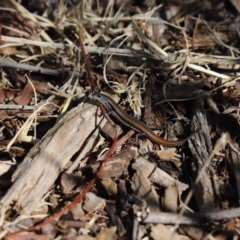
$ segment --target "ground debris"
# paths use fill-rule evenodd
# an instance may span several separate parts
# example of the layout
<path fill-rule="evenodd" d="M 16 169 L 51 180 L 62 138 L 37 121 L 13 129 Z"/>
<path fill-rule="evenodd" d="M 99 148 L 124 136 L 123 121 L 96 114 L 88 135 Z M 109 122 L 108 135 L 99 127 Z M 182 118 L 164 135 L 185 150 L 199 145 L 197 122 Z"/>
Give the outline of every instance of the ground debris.
<path fill-rule="evenodd" d="M 240 201 L 239 156 L 239 113 L 240 79 L 239 20 L 240 4 L 235 0 L 218 1 L 212 0 L 176 1 L 107 1 L 51 0 L 31 1 L 1 0 L 0 5 L 0 28 L 1 32 L 0 53 L 0 157 L 0 239 L 191 239 L 232 239 L 239 234 Z"/>

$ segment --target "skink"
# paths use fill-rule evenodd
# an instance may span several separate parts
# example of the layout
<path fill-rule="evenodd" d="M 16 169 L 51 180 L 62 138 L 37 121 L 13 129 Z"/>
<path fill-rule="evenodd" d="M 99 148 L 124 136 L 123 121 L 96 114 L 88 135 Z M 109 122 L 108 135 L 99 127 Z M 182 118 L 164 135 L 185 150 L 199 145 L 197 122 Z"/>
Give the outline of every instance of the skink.
<path fill-rule="evenodd" d="M 92 97 L 99 102 L 103 104 L 103 105 L 110 114 L 122 123 L 130 128 L 136 130 L 134 131 L 145 133 L 146 137 L 156 143 L 166 147 L 172 147 L 179 146 L 185 143 L 185 141 L 192 137 L 196 132 L 193 133 L 185 139 L 177 141 L 172 141 L 166 140 L 158 136 L 149 128 L 143 123 L 137 119 L 134 118 L 130 116 L 121 109 L 112 99 L 107 96 L 103 94 L 97 93 L 93 93 Z"/>

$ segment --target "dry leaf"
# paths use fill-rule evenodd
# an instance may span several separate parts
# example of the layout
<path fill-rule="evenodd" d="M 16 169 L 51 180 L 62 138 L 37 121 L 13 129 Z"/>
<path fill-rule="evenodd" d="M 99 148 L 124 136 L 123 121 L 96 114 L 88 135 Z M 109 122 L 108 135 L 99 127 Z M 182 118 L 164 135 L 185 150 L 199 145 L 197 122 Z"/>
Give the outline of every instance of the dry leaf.
<path fill-rule="evenodd" d="M 30 102 L 33 95 L 33 90 L 31 85 L 29 84 L 31 83 L 27 83 L 24 88 L 21 95 L 18 96 L 8 103 L 9 104 L 23 105 L 27 105 Z M 2 120 L 6 118 L 14 116 L 14 115 L 20 111 L 21 110 L 7 110 L 9 111 L 4 110 L 0 110 L 0 119 Z"/>
<path fill-rule="evenodd" d="M 165 160 L 166 161 L 172 159 L 176 159 L 176 158 L 181 156 L 177 154 L 176 153 L 176 148 L 168 148 L 166 149 L 155 151 L 155 153 L 161 160 Z"/>
<path fill-rule="evenodd" d="M 0 103 L 4 102 L 2 101 L 8 100 L 13 98 L 17 91 L 15 90 L 1 88 L 0 91 Z"/>

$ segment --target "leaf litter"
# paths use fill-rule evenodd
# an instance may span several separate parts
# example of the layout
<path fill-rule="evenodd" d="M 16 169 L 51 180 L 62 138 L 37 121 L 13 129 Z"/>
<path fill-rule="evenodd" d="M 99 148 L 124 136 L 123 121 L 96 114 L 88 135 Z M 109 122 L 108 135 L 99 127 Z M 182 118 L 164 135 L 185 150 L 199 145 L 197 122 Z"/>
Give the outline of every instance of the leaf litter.
<path fill-rule="evenodd" d="M 240 167 L 239 162 L 239 50 L 238 45 L 240 21 L 238 16 L 240 7 L 238 1 L 193 0 L 189 1 L 128 1 L 52 0 L 31 1 L 2 0 L 0 4 L 1 41 L 0 48 L 1 79 L 0 84 L 0 151 L 1 157 L 0 196 L 0 238 L 5 239 L 196 239 L 220 239 L 239 238 Z M 157 135 L 173 141 L 185 138 L 195 131 L 193 137 L 177 148 L 165 148 L 134 132 L 134 126 L 126 126 L 114 118 L 114 114 L 100 106 L 101 111 L 97 112 L 97 103 L 91 99 L 92 91 L 100 91 L 113 98 L 123 110 L 152 128 Z M 102 113 L 106 114 L 102 123 Z M 119 134 L 119 140 L 114 138 Z"/>

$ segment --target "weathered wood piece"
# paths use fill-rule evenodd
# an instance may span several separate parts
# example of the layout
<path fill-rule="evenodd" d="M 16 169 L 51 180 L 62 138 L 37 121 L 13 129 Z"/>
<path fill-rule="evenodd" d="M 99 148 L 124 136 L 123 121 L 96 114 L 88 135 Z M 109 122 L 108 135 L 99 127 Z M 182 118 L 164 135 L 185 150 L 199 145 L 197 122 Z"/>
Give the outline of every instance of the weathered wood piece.
<path fill-rule="evenodd" d="M 169 212 L 177 212 L 178 208 L 178 202 L 179 200 L 178 195 L 178 191 L 177 186 L 171 185 L 165 189 L 165 190 L 164 194 L 162 198 L 162 206 L 164 211 Z"/>
<path fill-rule="evenodd" d="M 127 169 L 131 161 L 136 155 L 136 151 L 133 149 L 127 149 L 120 152 L 120 153 L 112 157 L 105 166 L 103 170 L 99 175 L 100 178 L 104 179 L 112 177 L 118 177 L 122 175 Z M 89 169 L 90 167 L 91 172 L 95 174 L 101 165 L 100 162 L 97 162 L 90 166 L 87 166 L 86 169 Z"/>
<path fill-rule="evenodd" d="M 126 227 L 125 229 L 123 222 L 121 221 L 125 221 L 121 219 L 118 214 L 116 207 L 116 205 L 111 204 L 107 204 L 109 205 L 106 205 L 105 210 L 106 210 L 113 225 L 117 227 L 117 231 L 119 236 L 123 237 L 127 232 Z"/>
<path fill-rule="evenodd" d="M 139 168 L 137 168 L 137 170 L 135 174 L 134 174 L 132 178 L 132 182 L 134 187 L 133 191 L 136 196 L 143 201 L 147 208 L 149 208 L 151 212 L 159 212 L 160 210 L 159 197 L 155 189 L 152 185 L 149 179 L 145 173 L 144 171 L 143 171 Z"/>
<path fill-rule="evenodd" d="M 7 207 L 11 204 L 14 204 L 14 208 L 21 213 L 30 214 L 40 203 L 42 198 L 49 190 L 59 175 L 73 155 L 80 149 L 89 135 L 94 129 L 100 120 L 96 115 L 96 109 L 97 107 L 87 103 L 87 104 L 77 106 L 64 115 L 54 127 L 48 131 L 44 137 L 31 149 L 23 161 L 19 166 L 13 175 L 14 184 L 12 186 L 2 199 L 1 202 L 2 207 Z"/>
<path fill-rule="evenodd" d="M 177 186 L 177 187 L 179 194 L 180 194 L 188 188 L 188 185 L 179 181 L 178 181 L 173 178 L 168 174 L 159 168 L 155 165 L 151 163 L 142 157 L 138 157 L 135 161 L 133 165 L 133 168 L 137 170 L 139 168 L 143 170 L 145 175 L 149 177 L 152 182 L 159 185 L 163 187 L 173 186 Z"/>
<path fill-rule="evenodd" d="M 88 213 L 91 213 L 97 210 L 101 210 L 105 207 L 106 203 L 105 199 L 104 199 L 100 197 L 99 197 L 93 193 L 92 192 L 88 192 L 85 197 L 83 205 L 83 210 Z"/>
<path fill-rule="evenodd" d="M 195 110 L 192 122 L 192 129 L 198 129 L 200 126 L 202 130 L 195 134 L 192 139 L 189 140 L 189 146 L 193 156 L 194 162 L 192 165 L 193 174 L 196 179 L 199 174 L 204 167 L 210 156 L 213 150 L 209 133 L 208 124 L 207 125 L 206 115 L 203 109 L 199 105 Z M 208 167 L 205 172 L 201 172 L 202 176 L 199 180 L 195 185 L 194 192 L 195 199 L 198 206 L 199 210 L 203 212 L 212 211 L 218 208 L 215 199 L 216 199 L 213 184 L 212 185 L 214 172 Z"/>
<path fill-rule="evenodd" d="M 240 153 L 239 155 L 240 150 L 239 145 L 236 143 L 235 143 L 229 148 L 230 156 L 230 164 L 233 174 L 235 181 L 236 186 L 238 195 L 238 203 L 240 203 L 240 170 Z"/>

